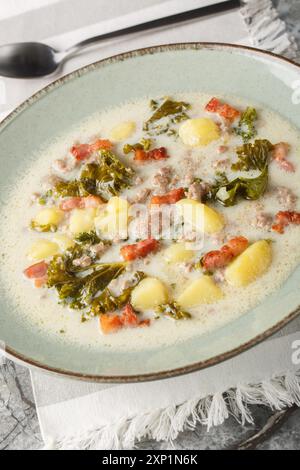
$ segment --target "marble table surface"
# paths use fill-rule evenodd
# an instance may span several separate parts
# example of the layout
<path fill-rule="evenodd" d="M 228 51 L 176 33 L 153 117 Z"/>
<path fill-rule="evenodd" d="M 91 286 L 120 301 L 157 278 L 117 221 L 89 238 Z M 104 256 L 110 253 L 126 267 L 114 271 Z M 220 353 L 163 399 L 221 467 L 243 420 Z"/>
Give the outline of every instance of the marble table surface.
<path fill-rule="evenodd" d="M 300 409 L 295 406 L 291 409 L 278 412 L 272 411 L 262 406 L 256 406 L 251 408 L 254 418 L 254 425 L 241 426 L 233 418 L 229 418 L 224 424 L 213 429 L 208 433 L 204 427 L 200 425 L 194 430 L 181 433 L 175 442 L 175 449 L 243 449 L 250 448 L 279 450 L 283 449 L 300 450 Z M 25 449 L 38 449 L 43 446 L 34 401 L 29 372 L 27 368 L 18 365 L 10 361 L 5 361 L 0 367 L 0 450 Z M 286 21 L 288 27 L 298 42 L 300 51 L 300 0 L 273 0 L 274 5 L 278 8 L 281 17 Z M 142 449 L 166 449 L 166 444 L 145 440 L 137 446 Z"/>

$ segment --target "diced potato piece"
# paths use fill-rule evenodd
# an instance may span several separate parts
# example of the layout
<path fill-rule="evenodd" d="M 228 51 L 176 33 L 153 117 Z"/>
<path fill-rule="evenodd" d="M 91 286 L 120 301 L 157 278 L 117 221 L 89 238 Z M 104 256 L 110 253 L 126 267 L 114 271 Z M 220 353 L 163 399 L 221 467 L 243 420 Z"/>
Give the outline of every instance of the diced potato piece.
<path fill-rule="evenodd" d="M 118 142 L 118 141 L 122 141 L 129 137 L 134 133 L 136 129 L 136 125 L 134 121 L 127 121 L 119 124 L 114 127 L 111 131 L 110 135 L 111 139 Z"/>
<path fill-rule="evenodd" d="M 215 140 L 219 139 L 220 135 L 220 130 L 216 123 L 212 119 L 206 118 L 197 118 L 195 119 L 189 119 L 183 122 L 179 129 L 179 135 L 184 144 L 193 147 L 204 146 Z"/>
<path fill-rule="evenodd" d="M 136 310 L 140 310 L 142 311 L 146 310 L 153 309 L 159 305 L 168 302 L 168 292 L 166 286 L 158 279 L 149 277 L 142 280 L 133 290 L 131 296 L 131 301 L 132 305 Z"/>
<path fill-rule="evenodd" d="M 73 246 L 74 246 L 75 242 L 69 237 L 67 235 L 61 234 L 55 234 L 52 238 L 53 241 L 58 244 L 59 248 L 63 251 L 64 251 Z"/>
<path fill-rule="evenodd" d="M 106 211 L 110 213 L 115 212 L 115 213 L 124 212 L 128 212 L 129 208 L 129 204 L 127 200 L 116 196 L 112 197 L 111 197 L 108 202 L 106 207 Z"/>
<path fill-rule="evenodd" d="M 35 222 L 39 225 L 47 225 L 49 224 L 58 225 L 59 223 L 62 219 L 64 215 L 64 212 L 59 209 L 55 207 L 50 207 L 52 208 L 45 208 L 43 209 L 35 216 L 34 221 Z"/>
<path fill-rule="evenodd" d="M 270 266 L 272 259 L 272 252 L 271 243 L 265 240 L 261 240 L 252 244 L 229 265 L 225 271 L 225 278 L 230 284 L 238 287 L 247 285 L 263 274 Z"/>
<path fill-rule="evenodd" d="M 190 250 L 186 248 L 187 243 L 181 242 L 179 243 L 174 243 L 167 248 L 164 252 L 164 256 L 167 261 L 171 263 L 182 262 L 186 261 L 192 258 L 194 254 L 194 250 Z"/>
<path fill-rule="evenodd" d="M 96 213 L 96 208 L 86 208 L 84 209 L 74 209 L 70 217 L 69 227 L 71 232 L 74 234 L 78 234 L 83 232 L 87 232 L 91 231 L 94 227 L 94 220 Z"/>
<path fill-rule="evenodd" d="M 128 200 L 117 197 L 112 197 L 108 202 L 105 211 L 100 212 L 100 213 L 95 219 L 95 225 L 96 229 L 100 231 L 104 235 L 110 238 L 114 238 L 117 237 L 121 239 L 126 239 L 128 236 L 128 215 L 129 205 Z"/>
<path fill-rule="evenodd" d="M 207 275 L 203 275 L 200 279 L 196 279 L 189 284 L 178 298 L 177 301 L 183 308 L 188 308 L 196 306 L 202 304 L 208 304 L 216 302 L 222 298 L 223 294 L 219 286 L 216 285 L 211 277 Z"/>
<path fill-rule="evenodd" d="M 184 219 L 184 223 L 192 226 L 196 231 L 204 230 L 205 233 L 210 234 L 218 232 L 223 228 L 225 224 L 223 216 L 215 210 L 205 204 L 199 202 L 191 199 L 183 199 L 175 203 Z"/>
<path fill-rule="evenodd" d="M 50 241 L 46 239 L 39 239 L 32 244 L 27 253 L 28 258 L 32 260 L 40 260 L 45 259 L 54 255 L 58 253 L 59 251 L 59 247 L 57 243 Z"/>

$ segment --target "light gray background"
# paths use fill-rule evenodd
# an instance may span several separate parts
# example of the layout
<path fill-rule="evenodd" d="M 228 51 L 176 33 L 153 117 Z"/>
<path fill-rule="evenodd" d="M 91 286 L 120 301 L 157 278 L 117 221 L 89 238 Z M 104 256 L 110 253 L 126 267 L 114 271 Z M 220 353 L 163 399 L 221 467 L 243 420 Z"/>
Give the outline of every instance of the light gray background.
<path fill-rule="evenodd" d="M 280 449 L 300 449 L 300 409 L 294 408 L 286 412 L 273 412 L 263 407 L 256 406 L 251 409 L 256 420 L 254 425 L 241 426 L 232 419 L 228 419 L 223 425 L 212 429 L 208 434 L 205 428 L 199 425 L 194 431 L 186 431 L 179 436 L 175 443 L 175 449 L 210 449 L 235 448 Z M 4 364 L 0 365 L 0 450 L 21 449 L 38 449 L 43 445 L 41 439 L 28 370 L 7 360 Z M 273 0 L 282 18 L 286 21 L 289 31 L 293 33 L 300 45 L 300 0 Z M 22 23 L 19 22 L 17 16 L 11 18 L 11 31 L 12 37 L 1 37 L 1 12 L 0 10 L 0 44 L 17 38 L 20 33 L 27 29 L 30 35 L 30 22 L 34 21 L 30 15 L 22 15 Z M 149 441 L 139 443 L 139 448 L 148 449 L 166 449 L 166 444 Z M 58 34 L 60 25 L 56 17 L 55 21 L 51 21 L 51 8 L 47 17 L 47 23 L 53 24 L 54 29 L 53 34 Z M 80 0 L 72 0 L 73 8 L 83 8 L 85 3 Z M 70 30 L 76 28 L 76 16 L 70 16 Z M 94 23 L 94 14 L 90 19 L 90 23 Z M 71 0 L 62 0 L 66 3 Z M 41 23 L 41 36 L 43 27 Z"/>

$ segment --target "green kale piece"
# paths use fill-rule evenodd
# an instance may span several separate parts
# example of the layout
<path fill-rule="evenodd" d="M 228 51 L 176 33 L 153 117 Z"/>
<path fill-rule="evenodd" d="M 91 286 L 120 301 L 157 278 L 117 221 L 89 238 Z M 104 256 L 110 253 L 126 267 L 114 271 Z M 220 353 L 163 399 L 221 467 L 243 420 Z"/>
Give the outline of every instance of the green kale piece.
<path fill-rule="evenodd" d="M 134 171 L 130 168 L 125 166 L 111 151 L 105 150 L 100 150 L 99 153 L 98 162 L 85 164 L 82 170 L 79 179 L 68 181 L 59 181 L 54 188 L 54 195 L 61 197 L 69 197 L 88 196 L 89 194 L 101 196 L 104 199 L 117 195 L 124 189 L 130 186 L 132 176 L 134 175 Z"/>
<path fill-rule="evenodd" d="M 47 224 L 43 225 L 37 224 L 33 219 L 30 223 L 30 229 L 31 229 L 38 232 L 56 232 L 57 230 L 57 226 L 54 224 Z"/>
<path fill-rule="evenodd" d="M 54 256 L 49 264 L 47 274 L 47 285 L 49 288 L 54 287 L 57 291 L 60 300 L 71 308 L 76 309 L 83 309 L 90 306 L 94 297 L 99 291 L 103 291 L 111 281 L 123 273 L 125 269 L 125 263 L 102 263 L 94 264 L 80 270 L 80 273 L 72 268 L 72 257 L 76 255 L 73 252 L 66 255 L 58 255 Z M 83 274 L 86 270 L 90 271 L 86 274 Z M 76 248 L 82 248 L 80 246 Z"/>
<path fill-rule="evenodd" d="M 176 320 L 187 319 L 191 318 L 191 314 L 181 309 L 181 308 L 177 302 L 174 301 L 169 303 L 158 306 L 156 310 L 159 315 L 162 314 L 168 316 L 173 319 Z"/>
<path fill-rule="evenodd" d="M 128 154 L 136 150 L 136 149 L 140 149 L 146 151 L 150 150 L 150 149 L 152 145 L 152 140 L 143 138 L 138 143 L 134 144 L 125 144 L 123 148 L 123 150 L 124 154 Z"/>
<path fill-rule="evenodd" d="M 255 200 L 262 196 L 266 190 L 268 183 L 268 168 L 266 167 L 257 177 L 251 178 L 235 178 L 234 180 L 230 181 L 223 179 L 215 184 L 212 189 L 210 193 L 210 198 L 215 200 L 227 207 L 236 204 L 238 196 L 248 200 Z"/>
<path fill-rule="evenodd" d="M 109 241 L 100 239 L 94 230 L 93 230 L 89 232 L 83 232 L 79 234 L 75 237 L 75 242 L 80 245 L 90 245 L 97 244 L 101 242 L 106 243 Z"/>
<path fill-rule="evenodd" d="M 238 170 L 242 171 L 257 170 L 263 171 L 268 164 L 269 160 L 270 152 L 273 148 L 273 145 L 266 138 L 261 140 L 257 140 L 253 143 L 246 143 L 241 146 L 237 148 L 238 161 L 231 166 L 232 169 L 237 171 Z"/>
<path fill-rule="evenodd" d="M 154 111 L 150 118 L 144 123 L 143 129 L 144 131 L 158 135 L 159 134 L 166 133 L 171 136 L 177 132 L 172 128 L 170 124 L 175 124 L 187 119 L 189 118 L 186 112 L 190 108 L 190 104 L 182 101 L 174 101 L 170 99 L 166 99 L 159 105 L 157 101 L 151 100 L 150 102 L 150 106 Z M 169 118 L 167 122 L 165 122 L 164 118 Z"/>
<path fill-rule="evenodd" d="M 246 143 L 253 138 L 254 138 L 257 133 L 256 129 L 255 128 L 255 122 L 257 118 L 257 114 L 256 109 L 251 107 L 247 107 L 247 108 L 242 114 L 239 122 L 237 127 L 235 129 L 236 134 L 242 137 L 242 138 L 245 144 Z"/>
<path fill-rule="evenodd" d="M 93 299 L 91 310 L 91 314 L 94 316 L 109 312 L 112 312 L 120 309 L 127 304 L 130 300 L 131 294 L 133 290 L 138 284 L 145 276 L 145 273 L 138 271 L 134 273 L 132 280 L 131 285 L 125 289 L 123 291 L 119 296 L 113 296 L 108 287 L 97 297 Z"/>

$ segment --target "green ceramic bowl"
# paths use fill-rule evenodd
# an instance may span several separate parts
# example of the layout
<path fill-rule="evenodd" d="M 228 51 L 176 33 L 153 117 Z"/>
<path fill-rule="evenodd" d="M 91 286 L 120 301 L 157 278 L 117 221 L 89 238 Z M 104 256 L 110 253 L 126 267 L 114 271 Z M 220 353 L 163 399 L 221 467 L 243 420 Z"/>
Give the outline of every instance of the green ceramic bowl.
<path fill-rule="evenodd" d="M 160 46 L 139 50 L 109 58 L 83 68 L 55 82 L 36 94 L 20 106 L 1 123 L 0 130 L 1 168 L 0 180 L 2 188 L 4 182 L 13 181 L 15 168 L 26 169 L 25 155 L 31 154 L 63 131 L 68 129 L 99 109 L 117 105 L 127 100 L 165 93 L 200 91 L 217 94 L 233 94 L 252 102 L 257 102 L 277 112 L 300 128 L 300 111 L 295 88 L 300 86 L 300 67 L 290 61 L 266 52 L 234 45 L 201 43 Z M 216 364 L 241 352 L 263 340 L 297 316 L 300 303 L 300 266 L 281 288 L 254 309 L 249 311 L 237 320 L 209 334 L 188 339 L 182 343 L 139 353 L 128 352 L 84 351 L 79 347 L 57 341 L 41 334 L 37 335 L 26 323 L 20 325 L 22 316 L 13 309 L 9 294 L 1 296 L 0 339 L 5 345 L 8 354 L 28 364 L 65 375 L 93 381 L 118 382 L 153 380 L 183 374 Z M 1 194 L 1 200 L 5 202 L 5 194 Z"/>

